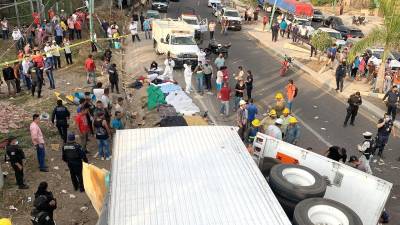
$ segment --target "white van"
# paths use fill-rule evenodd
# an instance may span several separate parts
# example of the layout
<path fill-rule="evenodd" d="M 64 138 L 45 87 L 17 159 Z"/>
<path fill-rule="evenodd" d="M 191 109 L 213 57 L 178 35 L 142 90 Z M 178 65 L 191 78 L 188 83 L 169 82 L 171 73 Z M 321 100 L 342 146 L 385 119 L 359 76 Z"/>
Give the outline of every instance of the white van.
<path fill-rule="evenodd" d="M 210 7 L 214 4 L 221 4 L 221 0 L 208 0 L 208 7 Z"/>

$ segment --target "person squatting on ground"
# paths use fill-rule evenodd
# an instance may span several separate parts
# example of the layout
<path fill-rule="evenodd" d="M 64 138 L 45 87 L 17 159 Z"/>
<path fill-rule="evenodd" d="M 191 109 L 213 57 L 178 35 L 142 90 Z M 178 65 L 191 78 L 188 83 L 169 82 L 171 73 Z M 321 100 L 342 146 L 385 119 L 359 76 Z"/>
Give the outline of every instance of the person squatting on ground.
<path fill-rule="evenodd" d="M 51 121 L 54 126 L 54 122 L 56 119 L 56 126 L 60 135 L 61 139 L 62 138 L 64 145 L 67 141 L 67 132 L 69 125 L 68 126 L 68 121 L 70 117 L 70 113 L 68 109 L 64 106 L 62 100 L 57 100 L 57 105 L 53 110 L 53 112 L 51 117 Z"/>
<path fill-rule="evenodd" d="M 57 207 L 57 202 L 53 195 L 53 193 L 47 190 L 48 186 L 47 182 L 41 182 L 38 187 L 37 191 L 35 193 L 35 199 L 33 203 L 34 208 L 31 213 L 31 220 L 33 224 L 34 225 L 55 225 L 54 219 L 53 217 L 54 211 Z"/>
<path fill-rule="evenodd" d="M 70 171 L 71 179 L 75 191 L 80 190 L 80 192 L 84 192 L 85 191 L 83 182 L 82 173 L 83 166 L 82 162 L 84 162 L 88 163 L 88 160 L 86 156 L 85 152 L 79 144 L 75 142 L 75 135 L 74 133 L 70 133 L 69 135 L 68 133 L 68 142 L 63 146 L 62 153 L 62 158 L 67 164 Z"/>
<path fill-rule="evenodd" d="M 18 139 L 14 136 L 10 136 L 7 141 L 6 149 L 6 153 L 10 160 L 10 163 L 15 172 L 16 183 L 17 183 L 19 189 L 27 189 L 30 187 L 24 183 L 24 167 L 23 160 L 25 159 L 25 155 L 22 149 L 18 144 Z"/>
<path fill-rule="evenodd" d="M 354 94 L 350 95 L 347 102 L 349 104 L 346 110 L 347 111 L 343 126 L 346 127 L 349 119 L 350 119 L 350 125 L 354 126 L 354 122 L 357 114 L 358 112 L 359 107 L 362 103 L 362 99 L 359 91 Z"/>

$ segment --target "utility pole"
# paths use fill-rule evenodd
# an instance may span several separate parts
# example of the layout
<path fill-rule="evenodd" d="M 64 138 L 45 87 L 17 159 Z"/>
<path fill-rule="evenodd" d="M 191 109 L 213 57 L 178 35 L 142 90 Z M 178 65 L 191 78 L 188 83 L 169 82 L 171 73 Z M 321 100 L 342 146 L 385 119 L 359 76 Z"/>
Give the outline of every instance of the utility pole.
<path fill-rule="evenodd" d="M 272 26 L 272 24 L 274 16 L 276 9 L 276 5 L 278 0 L 275 0 L 274 3 L 270 19 L 269 24 L 269 30 L 271 30 Z"/>
<path fill-rule="evenodd" d="M 90 32 L 90 38 L 91 42 L 94 42 L 94 28 L 93 21 L 94 5 L 94 0 L 89 0 L 88 4 L 89 16 Z"/>
<path fill-rule="evenodd" d="M 18 9 L 17 0 L 14 0 L 15 12 L 16 14 L 17 24 L 19 28 L 20 26 L 19 13 Z"/>

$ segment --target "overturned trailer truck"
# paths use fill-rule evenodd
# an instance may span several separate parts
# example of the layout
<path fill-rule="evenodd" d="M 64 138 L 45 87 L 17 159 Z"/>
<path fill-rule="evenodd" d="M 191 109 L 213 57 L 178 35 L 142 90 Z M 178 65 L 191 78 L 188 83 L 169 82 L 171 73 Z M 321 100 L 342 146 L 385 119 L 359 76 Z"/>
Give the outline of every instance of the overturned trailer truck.
<path fill-rule="evenodd" d="M 343 207 L 351 208 L 357 213 L 353 218 L 342 217 L 338 219 L 328 213 L 333 209 L 323 205 L 310 210 L 301 206 L 296 215 L 302 215 L 292 224 L 299 225 L 323 224 L 328 225 L 375 225 L 391 189 L 391 184 L 383 180 L 329 160 L 324 157 L 291 145 L 287 145 L 263 134 L 258 134 L 254 144 L 255 153 L 252 157 L 238 135 L 237 128 L 228 126 L 192 126 L 190 127 L 173 127 L 118 130 L 114 141 L 110 190 L 98 224 L 117 225 L 230 225 L 291 225 L 291 221 L 280 198 L 281 193 L 274 193 L 272 187 L 276 187 L 276 183 L 271 182 L 271 177 L 266 179 L 258 167 L 264 157 L 279 159 L 281 163 L 272 167 L 271 172 L 276 174 L 277 168 L 283 165 L 297 164 L 312 168 L 314 178 L 298 170 L 281 170 L 279 177 L 295 184 L 301 183 L 302 178 L 296 177 L 298 173 L 306 175 L 307 181 L 302 189 L 307 189 L 307 182 L 311 182 L 320 174 L 330 180 L 331 185 L 323 191 L 323 199 L 310 198 L 298 203 L 305 205 L 306 201 L 320 202 L 326 198 L 335 200 L 347 206 L 337 208 L 338 216 Z M 294 188 L 288 195 L 301 193 Z M 309 218 L 316 222 L 311 224 Z"/>

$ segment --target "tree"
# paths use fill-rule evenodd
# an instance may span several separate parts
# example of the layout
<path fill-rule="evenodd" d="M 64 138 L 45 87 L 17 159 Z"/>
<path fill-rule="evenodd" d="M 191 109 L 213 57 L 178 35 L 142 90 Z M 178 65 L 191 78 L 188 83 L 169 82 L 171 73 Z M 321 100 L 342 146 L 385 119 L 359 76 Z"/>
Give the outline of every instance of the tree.
<path fill-rule="evenodd" d="M 319 51 L 320 53 L 325 51 L 332 45 L 333 41 L 333 40 L 329 35 L 327 32 L 318 31 L 312 35 L 311 40 L 311 45 Z M 318 61 L 320 61 L 320 58 L 321 54 L 318 54 Z"/>
<path fill-rule="evenodd" d="M 382 46 L 384 50 L 382 57 L 382 62 L 379 67 L 377 80 L 376 83 L 376 90 L 382 92 L 383 90 L 385 71 L 385 66 L 388 55 L 390 51 L 396 49 L 400 44 L 400 0 L 379 0 L 379 8 L 380 12 L 384 15 L 384 22 L 383 26 L 374 28 L 365 38 L 355 44 L 349 53 L 348 62 L 352 62 L 357 54 L 364 52 L 368 48 L 375 46 Z"/>

